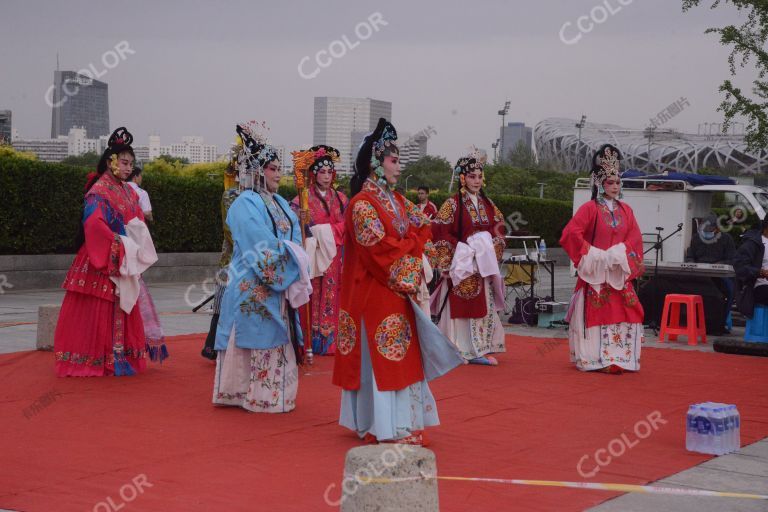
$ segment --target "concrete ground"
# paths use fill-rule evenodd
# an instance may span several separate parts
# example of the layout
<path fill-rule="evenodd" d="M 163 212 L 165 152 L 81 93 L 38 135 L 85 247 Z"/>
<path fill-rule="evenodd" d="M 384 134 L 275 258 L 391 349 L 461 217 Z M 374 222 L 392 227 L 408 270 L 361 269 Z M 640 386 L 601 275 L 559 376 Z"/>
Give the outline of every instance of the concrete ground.
<path fill-rule="evenodd" d="M 700 465 L 650 484 L 655 486 L 751 493 L 768 495 L 768 438 L 742 449 L 737 453 L 714 458 Z M 0 290 L 0 324 L 0 354 L 36 349 L 37 307 L 46 304 L 60 304 L 65 292 L 59 289 L 16 291 Z M 150 290 L 157 307 L 166 336 L 207 332 L 211 316 L 206 306 L 196 314 L 190 310 L 208 295 L 202 283 L 174 284 L 151 284 Z M 590 509 L 596 511 L 696 511 L 700 512 L 728 510 L 739 511 L 768 511 L 768 501 L 709 497 L 690 497 L 629 493 Z M 567 338 L 566 328 L 543 329 L 532 327 L 505 324 L 505 331 L 510 334 L 548 338 Z M 568 267 L 555 267 L 555 299 L 564 302 L 569 299 L 576 279 L 569 275 Z M 712 351 L 713 336 L 706 345 L 689 346 L 683 343 L 658 343 L 658 338 L 647 330 L 645 346 L 675 350 Z M 542 270 L 536 288 L 536 295 L 549 295 L 549 276 Z M 744 332 L 736 327 L 730 337 L 739 337 Z M 515 300 L 513 290 L 511 304 Z M 502 316 L 505 322 L 509 314 Z"/>

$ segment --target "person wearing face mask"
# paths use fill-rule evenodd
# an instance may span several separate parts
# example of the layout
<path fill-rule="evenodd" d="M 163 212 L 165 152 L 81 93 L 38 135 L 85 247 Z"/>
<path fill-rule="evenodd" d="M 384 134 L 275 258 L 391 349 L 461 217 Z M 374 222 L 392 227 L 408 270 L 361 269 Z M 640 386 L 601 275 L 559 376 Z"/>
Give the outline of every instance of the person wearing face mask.
<path fill-rule="evenodd" d="M 736 251 L 735 243 L 729 233 L 721 232 L 718 225 L 716 214 L 712 213 L 701 221 L 686 254 L 686 261 L 711 264 L 732 264 Z M 733 278 L 711 278 L 712 283 L 717 287 L 726 298 L 725 302 L 726 332 L 730 331 L 730 325 L 727 319 L 733 302 L 735 282 Z"/>
<path fill-rule="evenodd" d="M 432 313 L 439 317 L 438 327 L 455 344 L 468 363 L 494 366 L 498 365 L 497 359 L 489 354 L 505 352 L 505 333 L 498 313 L 504 306 L 503 286 L 498 264 L 503 254 L 506 230 L 503 214 L 483 192 L 483 169 L 486 159 L 484 154 L 473 148 L 471 153 L 459 159 L 455 168 L 461 186 L 459 192 L 443 203 L 433 223 L 433 234 L 438 256 L 438 267 L 442 273 L 442 278 L 432 297 Z M 484 270 L 490 266 L 491 273 Z"/>
<path fill-rule="evenodd" d="M 352 196 L 345 215 L 347 237 L 343 266 L 337 345 L 332 382 L 342 388 L 340 424 L 350 429 L 367 442 L 387 442 L 426 445 L 423 428 L 439 424 L 435 400 L 426 382 L 463 363 L 462 359 L 431 321 L 426 311 L 429 295 L 425 284 L 430 280 L 434 254 L 431 239 L 430 222 L 418 207 L 394 190 L 400 175 L 399 152 L 395 127 L 381 117 L 376 129 L 364 139 L 357 156 L 351 186 Z"/>
<path fill-rule="evenodd" d="M 591 172 L 592 188 L 592 200 L 581 206 L 563 231 L 560 242 L 578 270 L 578 279 L 566 319 L 569 323 L 569 343 L 571 360 L 579 370 L 621 374 L 624 370 L 638 371 L 640 367 L 640 351 L 644 335 L 643 326 L 644 312 L 631 281 L 644 274 L 642 237 L 632 209 L 621 200 L 620 161 L 622 157 L 618 149 L 606 143 L 595 153 Z"/>
<path fill-rule="evenodd" d="M 233 251 L 228 269 L 227 283 L 222 300 L 214 347 L 217 352 L 213 399 L 215 405 L 239 406 L 251 412 L 282 413 L 295 409 L 298 386 L 298 370 L 297 363 L 301 363 L 303 343 L 295 309 L 309 300 L 308 258 L 302 247 L 299 222 L 286 200 L 277 194 L 281 173 L 277 151 L 256 132 L 256 126 L 244 124 L 236 127 L 242 142 L 242 156 L 239 160 L 239 183 L 242 191 L 230 206 L 226 218 L 233 242 Z"/>
<path fill-rule="evenodd" d="M 727 264 L 731 264 L 736 251 L 735 244 L 732 237 L 728 233 L 724 233 L 719 230 L 717 217 L 712 213 L 700 222 L 697 229 L 697 233 L 693 238 L 686 255 L 686 261 L 714 264 L 714 263 Z"/>
<path fill-rule="evenodd" d="M 309 309 L 312 352 L 317 355 L 331 355 L 335 354 L 339 309 L 339 294 L 341 287 L 341 274 L 343 246 L 345 234 L 344 212 L 349 199 L 334 186 L 336 176 L 335 165 L 341 154 L 331 146 L 319 145 L 306 150 L 293 153 L 295 173 L 307 171 L 309 178 L 308 196 L 309 218 L 306 224 L 308 242 L 314 245 L 313 253 L 318 256 L 314 259 L 312 286 L 313 290 Z M 300 211 L 300 199 L 297 195 L 290 204 L 298 215 Z M 304 307 L 300 312 L 302 316 L 302 325 L 306 325 L 303 317 L 306 313 Z"/>

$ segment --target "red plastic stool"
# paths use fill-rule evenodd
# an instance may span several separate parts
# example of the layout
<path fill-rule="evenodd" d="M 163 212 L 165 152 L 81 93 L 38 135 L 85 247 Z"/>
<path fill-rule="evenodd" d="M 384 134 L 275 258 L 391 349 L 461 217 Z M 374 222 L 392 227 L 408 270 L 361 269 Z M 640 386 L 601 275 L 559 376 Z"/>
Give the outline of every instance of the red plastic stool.
<path fill-rule="evenodd" d="M 701 295 L 671 294 L 667 294 L 665 298 L 661 323 L 661 328 L 659 336 L 659 342 L 662 343 L 666 341 L 666 336 L 669 336 L 670 341 L 676 341 L 681 334 L 688 336 L 688 345 L 697 345 L 697 341 L 699 336 L 701 337 L 701 343 L 706 344 L 706 334 L 703 301 Z M 680 326 L 680 304 L 686 305 L 687 321 L 687 326 L 683 327 Z"/>

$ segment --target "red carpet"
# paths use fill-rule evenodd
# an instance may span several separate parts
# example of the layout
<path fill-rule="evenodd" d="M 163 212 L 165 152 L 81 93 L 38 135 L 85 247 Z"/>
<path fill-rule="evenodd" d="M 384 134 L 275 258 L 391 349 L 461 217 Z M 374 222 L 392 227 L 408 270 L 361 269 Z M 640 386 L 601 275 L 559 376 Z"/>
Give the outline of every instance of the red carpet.
<path fill-rule="evenodd" d="M 49 353 L 27 352 L 0 356 L 0 508 L 29 511 L 116 510 L 162 511 L 261 510 L 333 510 L 322 497 L 330 484 L 336 483 L 328 497 L 338 499 L 346 450 L 361 444 L 351 433 L 337 425 L 340 391 L 330 384 L 331 358 L 321 358 L 300 382 L 297 410 L 281 415 L 251 414 L 239 409 L 211 406 L 213 364 L 199 357 L 202 335 L 173 337 L 170 341 L 171 360 L 134 378 L 58 379 L 53 376 L 53 356 Z M 442 424 L 429 432 L 441 475 L 556 480 L 583 480 L 575 466 L 585 454 L 584 473 L 596 468 L 594 453 L 625 433 L 631 447 L 587 481 L 642 484 L 702 463 L 708 457 L 684 451 L 684 419 L 688 404 L 707 400 L 738 404 L 742 419 L 742 446 L 768 436 L 768 360 L 763 358 L 646 348 L 641 373 L 618 376 L 577 372 L 567 361 L 567 342 L 508 336 L 508 351 L 497 368 L 464 366 L 432 384 Z M 609 492 L 440 481 L 441 511 L 510 509 L 539 510 L 582 510 L 615 496 Z M 656 410 L 667 423 L 639 442 L 633 428 Z M 51 403 L 30 415 L 32 403 L 47 395 Z M 128 483 L 146 474 L 146 484 L 138 490 Z M 612 444 L 614 454 L 625 450 L 618 440 Z"/>

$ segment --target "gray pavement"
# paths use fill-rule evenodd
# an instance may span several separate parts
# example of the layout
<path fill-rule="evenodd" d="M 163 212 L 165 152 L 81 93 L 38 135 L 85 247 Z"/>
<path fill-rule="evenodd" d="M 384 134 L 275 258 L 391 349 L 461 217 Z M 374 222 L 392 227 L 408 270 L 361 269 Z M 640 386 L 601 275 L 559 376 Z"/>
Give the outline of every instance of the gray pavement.
<path fill-rule="evenodd" d="M 768 439 L 764 439 L 733 454 L 717 457 L 690 469 L 650 484 L 657 486 L 768 494 Z M 64 294 L 60 289 L 47 289 L 0 293 L 0 354 L 35 349 L 38 306 L 45 304 L 60 304 Z M 197 313 L 191 313 L 192 307 L 204 299 L 213 290 L 203 290 L 202 283 L 182 284 L 150 284 L 150 291 L 156 304 L 165 333 L 167 336 L 208 332 L 211 315 L 207 305 Z M 590 509 L 596 511 L 696 511 L 701 512 L 726 510 L 741 511 L 768 511 L 768 501 L 705 497 L 692 497 L 629 493 Z M 570 275 L 568 267 L 555 267 L 555 299 L 564 302 L 569 300 L 576 279 Z M 511 334 L 549 338 L 568 338 L 565 328 L 544 329 L 507 324 L 504 329 Z M 658 343 L 658 338 L 647 330 L 645 346 L 687 351 L 712 351 L 712 337 L 706 345 L 690 346 L 684 343 Z M 540 271 L 535 291 L 538 296 L 550 295 L 550 279 L 544 271 Z M 740 337 L 744 332 L 736 327 L 731 337 Z M 513 291 L 509 302 L 514 303 L 515 290 Z M 508 314 L 503 316 L 505 322 Z"/>
<path fill-rule="evenodd" d="M 7 291 L 0 296 L 0 354 L 35 349 L 36 341 L 38 306 L 48 304 L 60 304 L 65 292 L 59 288 L 47 290 Z M 150 292 L 156 305 L 165 334 L 169 336 L 184 334 L 203 333 L 208 331 L 211 317 L 208 305 L 204 306 L 198 313 L 191 313 L 191 308 L 209 295 L 200 283 L 187 284 L 171 283 L 149 285 Z"/>
<path fill-rule="evenodd" d="M 668 487 L 682 489 L 712 490 L 741 493 L 768 495 L 768 440 L 765 439 L 743 448 L 736 453 L 717 457 L 692 468 L 650 484 L 657 487 Z M 589 512 L 628 512 L 643 511 L 666 512 L 695 512 L 710 511 L 755 512 L 768 510 L 768 501 L 738 498 L 680 496 L 638 493 L 628 493 L 591 508 Z"/>

